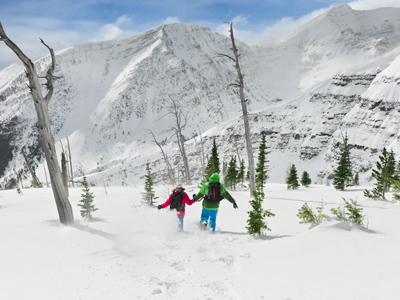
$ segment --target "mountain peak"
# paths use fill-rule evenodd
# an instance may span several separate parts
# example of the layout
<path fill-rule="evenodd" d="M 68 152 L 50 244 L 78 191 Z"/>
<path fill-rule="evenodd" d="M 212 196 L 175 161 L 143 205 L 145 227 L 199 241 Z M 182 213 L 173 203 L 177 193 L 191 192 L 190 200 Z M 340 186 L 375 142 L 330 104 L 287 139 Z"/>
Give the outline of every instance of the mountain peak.
<path fill-rule="evenodd" d="M 329 14 L 332 13 L 339 13 L 348 12 L 353 10 L 348 4 L 342 3 L 337 5 L 336 5 L 330 9 L 329 9 L 327 13 Z"/>

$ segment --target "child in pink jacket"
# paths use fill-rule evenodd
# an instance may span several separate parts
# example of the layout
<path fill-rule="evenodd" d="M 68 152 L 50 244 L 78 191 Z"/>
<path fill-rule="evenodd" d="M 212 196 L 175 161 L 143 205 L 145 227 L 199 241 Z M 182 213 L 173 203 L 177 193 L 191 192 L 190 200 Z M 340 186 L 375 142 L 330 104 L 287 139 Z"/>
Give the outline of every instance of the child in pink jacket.
<path fill-rule="evenodd" d="M 178 226 L 178 231 L 183 231 L 183 221 L 185 214 L 185 204 L 190 205 L 197 201 L 195 200 L 190 200 L 189 196 L 185 193 L 185 189 L 182 186 L 182 184 L 178 183 L 165 203 L 158 205 L 157 209 L 165 208 L 169 206 L 170 206 L 170 209 L 175 209 L 177 212 L 177 216 L 179 221 Z"/>

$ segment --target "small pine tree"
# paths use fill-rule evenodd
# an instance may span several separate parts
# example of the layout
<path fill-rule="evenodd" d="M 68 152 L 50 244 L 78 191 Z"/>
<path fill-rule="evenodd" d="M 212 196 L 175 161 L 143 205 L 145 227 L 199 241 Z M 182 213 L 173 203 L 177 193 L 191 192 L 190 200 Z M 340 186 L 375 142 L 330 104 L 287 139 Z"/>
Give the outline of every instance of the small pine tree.
<path fill-rule="evenodd" d="M 354 177 L 354 186 L 359 186 L 360 185 L 359 174 L 358 172 L 357 172 Z"/>
<path fill-rule="evenodd" d="M 150 206 L 154 206 L 155 202 L 153 201 L 159 197 L 157 197 L 155 196 L 155 192 L 153 188 L 154 183 L 152 179 L 151 173 L 151 169 L 150 164 L 151 163 L 147 162 L 146 167 L 147 174 L 145 176 L 145 188 L 144 186 L 145 191 L 146 192 L 142 193 L 144 202 Z"/>
<path fill-rule="evenodd" d="M 17 187 L 17 193 L 21 195 L 23 195 L 21 188 L 18 186 Z"/>
<path fill-rule="evenodd" d="M 328 218 L 328 216 L 322 213 L 324 206 L 323 202 L 322 201 L 321 206 L 316 208 L 317 212 L 317 213 L 314 212 L 311 207 L 308 206 L 307 201 L 299 210 L 297 216 L 301 219 L 300 224 L 310 224 L 313 226 L 320 224 L 323 221 Z"/>
<path fill-rule="evenodd" d="M 363 210 L 355 200 L 349 199 L 349 201 L 344 198 L 341 199 L 345 202 L 345 206 L 342 210 L 339 206 L 337 209 L 333 208 L 331 210 L 332 213 L 341 220 L 352 224 L 356 224 L 360 226 L 364 226 L 363 221 L 366 215 L 362 215 Z"/>
<path fill-rule="evenodd" d="M 341 146 L 341 152 L 339 161 L 338 166 L 334 172 L 334 176 L 333 183 L 334 187 L 338 190 L 344 190 L 348 186 L 352 185 L 353 182 L 352 177 L 353 177 L 351 168 L 352 168 L 351 164 L 350 155 L 350 147 L 348 144 L 347 132 L 343 138 L 343 142 Z"/>
<path fill-rule="evenodd" d="M 94 195 L 90 190 L 86 178 L 86 176 L 84 176 L 82 186 L 83 184 L 83 188 L 82 190 L 83 194 L 81 194 L 81 199 L 77 205 L 81 207 L 80 213 L 82 218 L 92 218 L 92 213 L 98 209 L 93 205 Z"/>
<path fill-rule="evenodd" d="M 258 187 L 257 190 L 253 192 L 254 200 L 253 198 L 250 202 L 253 210 L 248 212 L 249 217 L 247 221 L 248 226 L 246 228 L 250 235 L 260 235 L 264 234 L 264 231 L 271 231 L 266 222 L 265 218 L 274 216 L 276 215 L 269 210 L 263 210 L 262 205 L 264 198 L 264 193 Z"/>
<path fill-rule="evenodd" d="M 293 190 L 298 189 L 299 185 L 298 179 L 297 170 L 294 164 L 291 164 L 289 175 L 286 181 L 287 185 L 287 189 L 291 189 Z"/>
<path fill-rule="evenodd" d="M 205 171 L 201 185 L 205 184 L 204 183 L 208 182 L 212 174 L 216 173 L 220 174 L 220 164 L 219 160 L 218 151 L 215 140 L 215 136 L 213 139 L 213 146 L 211 151 L 211 155 L 207 165 L 205 169 Z"/>
<path fill-rule="evenodd" d="M 393 149 L 391 149 L 391 151 L 388 155 L 387 170 L 386 177 L 388 178 L 385 186 L 386 190 L 386 192 L 389 192 L 391 187 L 391 183 L 393 179 L 394 181 L 396 177 L 396 161 L 395 161 Z"/>
<path fill-rule="evenodd" d="M 232 156 L 230 161 L 228 165 L 227 173 L 225 179 L 225 186 L 229 188 L 230 189 L 236 189 L 237 179 L 238 176 L 237 161 L 235 156 Z"/>
<path fill-rule="evenodd" d="M 309 186 L 311 183 L 312 182 L 308 172 L 306 171 L 305 170 L 302 174 L 301 181 L 300 180 L 301 185 L 306 186 L 304 187 L 309 187 Z"/>
<path fill-rule="evenodd" d="M 256 186 L 258 185 L 259 186 L 261 191 L 263 191 L 263 188 L 268 178 L 268 167 L 267 163 L 269 162 L 267 158 L 267 154 L 271 153 L 266 151 L 266 145 L 265 134 L 262 134 L 262 136 L 259 148 L 258 162 L 255 170 L 256 174 L 255 173 Z"/>
<path fill-rule="evenodd" d="M 240 163 L 240 165 L 237 177 L 238 183 L 240 182 L 243 188 L 244 184 L 245 174 L 245 170 L 244 159 L 242 159 Z"/>
<path fill-rule="evenodd" d="M 391 179 L 392 181 L 395 177 L 395 162 L 394 157 L 393 150 L 389 154 L 386 149 L 387 148 L 383 148 L 382 153 L 379 157 L 379 161 L 375 163 L 377 168 L 372 170 L 372 177 L 376 179 L 375 187 L 372 191 L 366 190 L 364 191 L 364 195 L 369 198 L 376 199 L 385 199 L 385 193 L 389 191 Z"/>
<path fill-rule="evenodd" d="M 392 200 L 395 201 L 400 201 L 400 181 L 394 180 L 392 182 L 394 192 L 392 196 Z"/>

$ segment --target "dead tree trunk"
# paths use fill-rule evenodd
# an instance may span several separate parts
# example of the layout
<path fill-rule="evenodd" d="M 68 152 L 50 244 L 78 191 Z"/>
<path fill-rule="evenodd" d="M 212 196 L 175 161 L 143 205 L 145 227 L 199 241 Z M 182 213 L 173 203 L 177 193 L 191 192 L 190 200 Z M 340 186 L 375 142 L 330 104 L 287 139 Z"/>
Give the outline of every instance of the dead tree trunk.
<path fill-rule="evenodd" d="M 42 93 L 38 75 L 35 66 L 32 62 L 20 49 L 13 41 L 8 38 L 0 21 L 0 41 L 2 41 L 15 53 L 22 62 L 25 68 L 27 77 L 29 81 L 29 87 L 34 103 L 35 109 L 37 113 L 38 121 L 37 125 L 41 138 L 50 175 L 51 184 L 61 224 L 70 224 L 74 222 L 74 218 L 72 208 L 68 198 L 67 187 L 63 182 L 61 171 L 57 158 L 56 149 L 53 135 L 51 131 L 48 109 L 48 104 L 53 94 L 54 89 L 53 84 L 56 79 L 53 75 L 55 68 L 55 57 L 53 49 L 46 45 L 42 39 L 42 44 L 47 47 L 50 52 L 52 62 L 45 77 L 47 92 L 44 97 Z"/>
<path fill-rule="evenodd" d="M 201 157 L 202 173 L 200 174 L 204 174 L 205 170 L 205 161 L 204 148 L 204 144 L 202 139 L 202 135 L 200 129 L 199 130 L 198 128 L 199 132 L 201 147 Z"/>
<path fill-rule="evenodd" d="M 49 187 L 49 184 L 47 176 L 47 172 L 44 163 L 43 166 L 46 180 L 47 188 Z"/>
<path fill-rule="evenodd" d="M 27 166 L 30 172 L 33 179 L 33 186 L 36 187 L 41 187 L 41 184 L 31 166 L 25 153 L 23 149 L 21 149 L 21 152 L 25 160 Z"/>
<path fill-rule="evenodd" d="M 69 159 L 70 167 L 70 177 L 72 185 L 73 188 L 74 186 L 73 170 L 72 168 L 72 158 L 71 149 L 68 137 L 67 138 L 67 143 Z"/>
<path fill-rule="evenodd" d="M 233 25 L 231 21 L 229 31 L 232 44 L 231 50 L 233 51 L 234 57 L 224 54 L 219 54 L 219 57 L 224 57 L 228 58 L 234 62 L 234 66 L 237 72 L 238 80 L 233 84 L 230 85 L 239 88 L 239 94 L 241 102 L 242 110 L 242 114 L 244 123 L 245 133 L 245 137 L 247 152 L 249 168 L 249 173 L 250 193 L 256 190 L 255 183 L 255 170 L 253 152 L 249 122 L 246 101 L 244 93 L 244 83 L 243 76 L 240 69 L 239 58 L 240 55 L 236 47 L 235 42 L 233 31 Z"/>
<path fill-rule="evenodd" d="M 62 153 L 61 162 L 62 176 L 64 184 L 67 187 L 68 185 L 68 177 L 67 162 L 65 157 L 65 153 L 63 151 Z M 69 197 L 69 193 L 67 188 L 67 196 L 68 195 Z"/>
<path fill-rule="evenodd" d="M 191 185 L 191 179 L 189 165 L 185 148 L 184 142 L 184 138 L 182 132 L 185 126 L 186 126 L 187 116 L 183 116 L 184 120 L 184 122 L 182 125 L 182 113 L 178 107 L 175 101 L 171 98 L 172 102 L 173 105 L 171 109 L 171 115 L 172 113 L 175 117 L 176 123 L 176 128 L 175 126 L 174 130 L 177 136 L 180 151 L 182 156 L 184 167 L 185 174 L 186 184 Z"/>
<path fill-rule="evenodd" d="M 168 176 L 170 180 L 170 184 L 175 184 L 176 182 L 175 175 L 170 163 L 168 157 L 165 153 L 161 145 L 156 139 L 154 133 L 150 130 L 147 131 L 152 134 L 153 138 L 153 139 L 156 144 L 160 149 L 162 153 L 164 160 L 167 166 Z"/>

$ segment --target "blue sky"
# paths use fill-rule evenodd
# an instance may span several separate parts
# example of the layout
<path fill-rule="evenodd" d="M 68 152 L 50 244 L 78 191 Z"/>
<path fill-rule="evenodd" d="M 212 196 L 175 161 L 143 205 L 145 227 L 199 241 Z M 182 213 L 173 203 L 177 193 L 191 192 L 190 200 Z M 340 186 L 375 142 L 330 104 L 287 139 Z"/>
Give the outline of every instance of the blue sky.
<path fill-rule="evenodd" d="M 7 34 L 30 58 L 34 59 L 47 54 L 47 50 L 39 43 L 39 37 L 56 50 L 62 49 L 72 45 L 88 42 L 128 37 L 166 23 L 192 23 L 206 26 L 217 32 L 228 34 L 225 22 L 234 22 L 235 37 L 246 42 L 252 42 L 293 30 L 322 13 L 331 7 L 340 3 L 347 3 L 355 10 L 367 10 L 382 7 L 400 7 L 400 0 L 359 0 L 338 2 L 329 0 L 164 0 L 51 0 L 0 0 L 0 19 Z M 0 70 L 10 64 L 18 61 L 14 53 L 6 47 L 4 43 L 0 43 Z"/>

